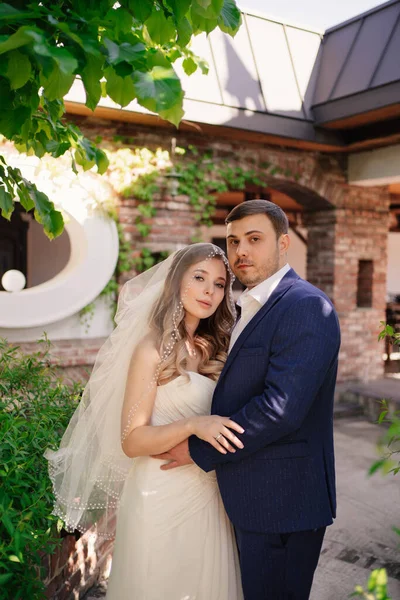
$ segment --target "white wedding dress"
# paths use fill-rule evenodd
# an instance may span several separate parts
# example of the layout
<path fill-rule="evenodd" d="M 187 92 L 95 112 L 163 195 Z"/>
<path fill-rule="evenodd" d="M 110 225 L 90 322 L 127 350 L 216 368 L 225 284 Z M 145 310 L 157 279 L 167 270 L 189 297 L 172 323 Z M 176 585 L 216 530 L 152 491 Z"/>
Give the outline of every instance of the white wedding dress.
<path fill-rule="evenodd" d="M 116 538 L 111 572 L 106 600 L 242 600 L 239 564 L 232 526 L 227 517 L 221 500 L 216 480 L 215 472 L 205 473 L 196 465 L 188 465 L 168 471 L 160 471 L 161 461 L 147 457 L 133 459 L 132 468 L 126 481 L 118 513 Z M 188 372 L 189 381 L 183 375 L 158 388 L 151 425 L 163 425 L 191 416 L 209 414 L 215 383 L 199 373 Z"/>

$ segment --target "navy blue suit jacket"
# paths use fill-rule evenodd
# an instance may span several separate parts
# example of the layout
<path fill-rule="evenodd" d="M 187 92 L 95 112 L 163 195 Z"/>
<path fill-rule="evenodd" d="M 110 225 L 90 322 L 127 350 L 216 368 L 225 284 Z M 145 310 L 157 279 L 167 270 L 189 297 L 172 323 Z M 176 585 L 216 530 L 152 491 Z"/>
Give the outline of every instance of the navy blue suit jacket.
<path fill-rule="evenodd" d="M 212 405 L 212 414 L 229 416 L 243 427 L 246 432 L 238 435 L 244 445 L 244 449 L 223 455 L 209 444 L 194 436 L 189 439 L 189 449 L 192 459 L 205 471 L 216 470 L 220 491 L 228 515 L 234 525 L 249 531 L 280 533 L 308 530 L 331 524 L 336 510 L 333 434 L 333 406 L 340 337 L 338 319 L 332 303 L 325 294 L 301 278 L 291 269 L 283 278 L 267 302 L 246 326 L 233 346 L 215 389 Z"/>

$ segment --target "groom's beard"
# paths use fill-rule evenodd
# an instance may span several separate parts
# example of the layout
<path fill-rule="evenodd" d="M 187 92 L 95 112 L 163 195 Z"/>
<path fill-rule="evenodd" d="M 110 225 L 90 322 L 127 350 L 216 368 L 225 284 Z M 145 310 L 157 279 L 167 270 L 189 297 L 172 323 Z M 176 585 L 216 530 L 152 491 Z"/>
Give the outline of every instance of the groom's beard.
<path fill-rule="evenodd" d="M 280 260 L 278 249 L 276 254 L 260 266 L 249 260 L 241 259 L 236 260 L 232 268 L 235 275 L 241 284 L 249 288 L 255 287 L 270 277 L 280 269 Z M 243 270 L 239 268 L 239 264 L 246 264 L 251 263 L 251 267 L 247 270 Z"/>

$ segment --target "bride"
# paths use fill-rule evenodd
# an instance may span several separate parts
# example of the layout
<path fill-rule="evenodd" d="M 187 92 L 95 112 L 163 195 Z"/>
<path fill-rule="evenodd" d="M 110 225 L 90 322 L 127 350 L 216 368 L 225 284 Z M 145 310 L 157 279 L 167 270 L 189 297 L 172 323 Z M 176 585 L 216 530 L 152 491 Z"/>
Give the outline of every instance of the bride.
<path fill-rule="evenodd" d="M 211 244 L 194 244 L 175 253 L 164 262 L 127 283 L 121 292 L 116 319 L 117 327 L 101 350 L 79 406 L 62 440 L 59 450 L 46 452 L 56 500 L 53 512 L 64 520 L 67 529 L 84 531 L 95 524 L 97 535 L 113 536 L 115 526 L 113 514 L 117 508 L 116 537 L 107 600 L 242 600 L 239 565 L 233 529 L 224 511 L 214 472 L 206 473 L 193 463 L 166 473 L 152 456 L 164 453 L 191 435 L 195 435 L 211 444 L 223 454 L 244 446 L 234 433 L 244 430 L 227 417 L 209 416 L 213 392 L 225 361 L 235 312 L 231 289 L 233 277 L 223 251 Z"/>

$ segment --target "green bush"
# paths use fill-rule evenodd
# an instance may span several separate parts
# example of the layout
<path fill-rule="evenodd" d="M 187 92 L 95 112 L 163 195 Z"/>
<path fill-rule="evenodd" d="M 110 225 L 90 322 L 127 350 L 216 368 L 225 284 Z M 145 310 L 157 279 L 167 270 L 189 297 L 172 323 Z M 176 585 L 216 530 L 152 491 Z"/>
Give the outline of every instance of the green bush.
<path fill-rule="evenodd" d="M 400 471 L 400 410 L 390 412 L 389 404 L 387 400 L 381 400 L 381 407 L 382 409 L 378 421 L 379 424 L 384 423 L 387 427 L 378 444 L 378 450 L 380 454 L 380 458 L 372 464 L 368 473 L 371 475 L 380 470 L 385 474 L 391 473 L 396 476 Z"/>
<path fill-rule="evenodd" d="M 57 376 L 56 369 L 50 365 L 48 358 L 49 346 L 47 340 L 41 340 L 39 352 L 25 356 L 19 349 L 0 339 L 0 600 L 41 600 L 44 596 L 43 579 L 45 575 L 42 565 L 43 555 L 52 553 L 61 542 L 59 534 L 62 524 L 51 512 L 53 503 L 52 488 L 47 469 L 47 461 L 42 455 L 48 447 L 56 448 L 79 399 L 78 386 L 66 386 Z"/>
<path fill-rule="evenodd" d="M 400 471 L 400 410 L 390 412 L 389 405 L 386 400 L 381 400 L 382 409 L 378 420 L 378 424 L 385 423 L 387 427 L 378 445 L 378 449 L 381 457 L 370 466 L 369 475 L 372 475 L 380 470 L 385 474 L 391 473 L 397 475 Z M 386 569 L 375 569 L 371 574 L 369 578 L 366 591 L 361 585 L 356 586 L 355 591 L 351 596 L 363 598 L 365 600 L 391 600 L 387 586 L 388 581 Z M 392 326 L 386 324 L 381 321 L 382 330 L 379 335 L 378 339 L 381 340 L 387 337 L 393 345 L 400 345 L 400 334 L 395 332 Z M 393 530 L 400 536 L 400 528 L 393 526 Z"/>
<path fill-rule="evenodd" d="M 352 595 L 352 597 L 357 597 L 361 598 L 365 600 L 391 600 L 391 598 L 388 594 L 387 585 L 387 574 L 385 569 L 377 569 L 371 572 L 367 587 L 367 591 L 360 586 L 356 586 L 355 592 Z"/>

